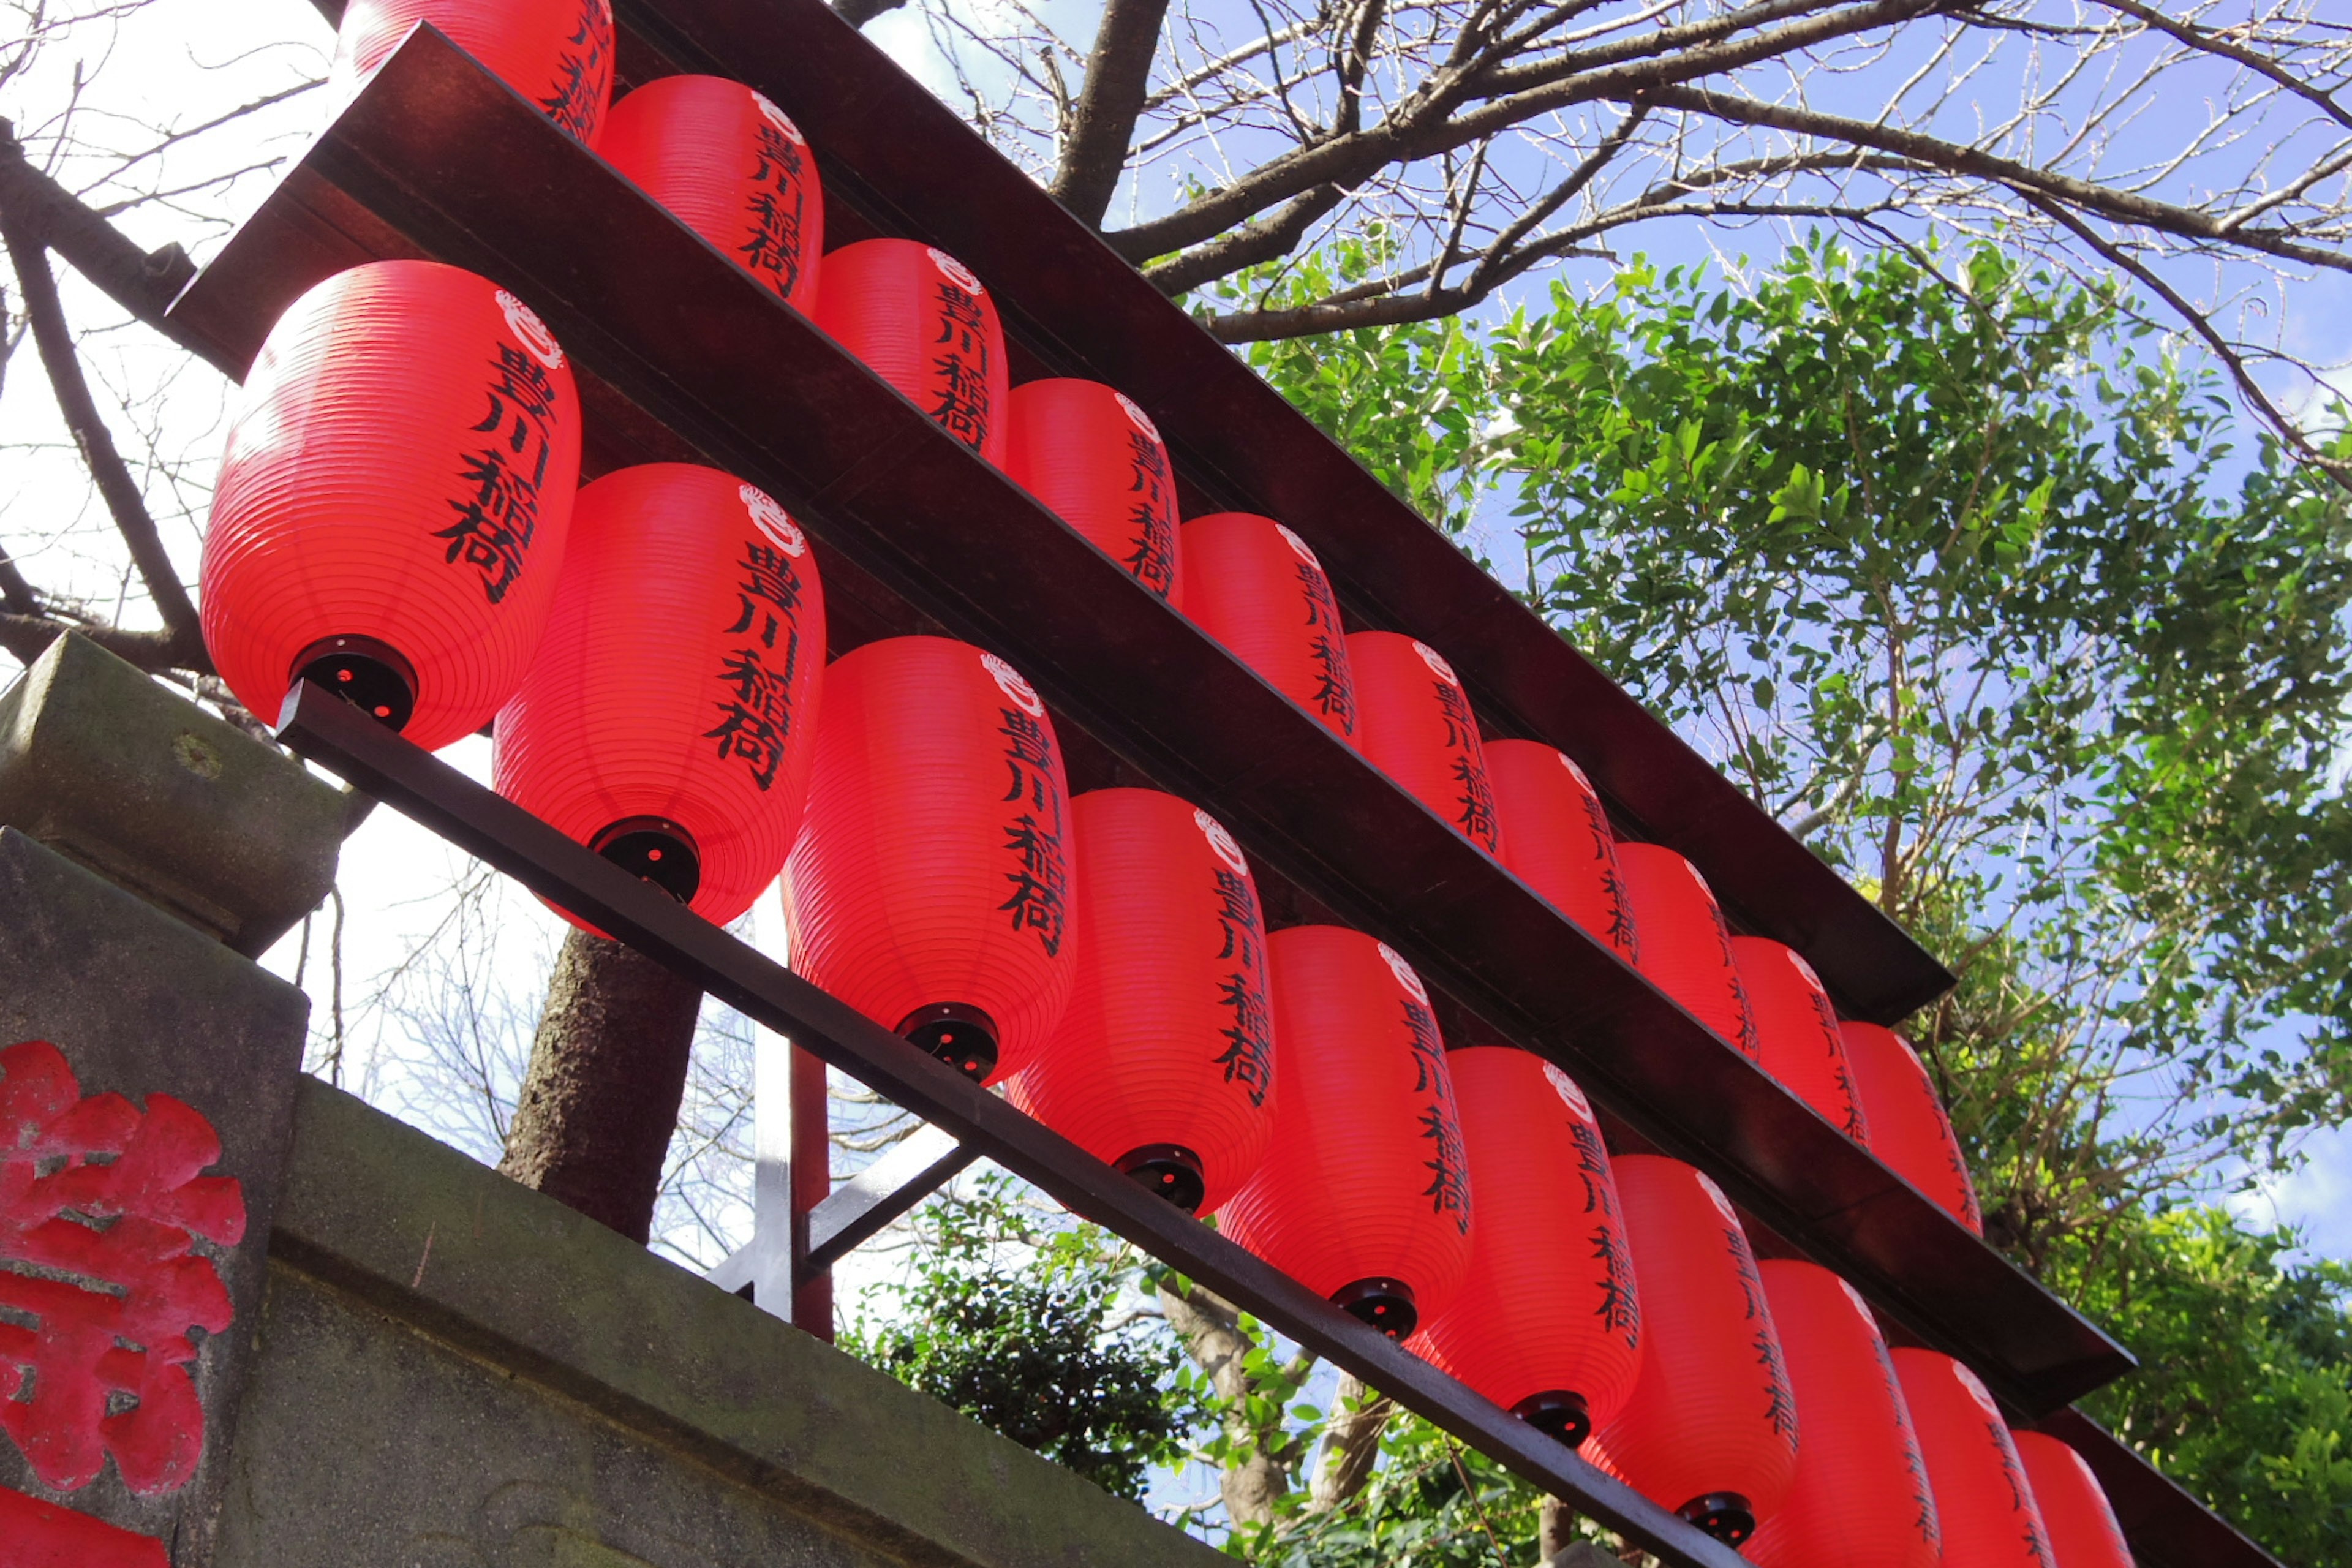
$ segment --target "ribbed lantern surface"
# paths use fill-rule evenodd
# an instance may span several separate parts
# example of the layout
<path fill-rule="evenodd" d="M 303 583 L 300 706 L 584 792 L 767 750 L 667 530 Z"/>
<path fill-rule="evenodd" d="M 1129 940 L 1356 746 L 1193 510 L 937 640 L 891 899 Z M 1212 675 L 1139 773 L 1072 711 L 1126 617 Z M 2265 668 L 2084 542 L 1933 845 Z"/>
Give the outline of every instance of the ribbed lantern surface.
<path fill-rule="evenodd" d="M 1615 837 L 1600 798 L 1577 763 L 1551 746 L 1530 741 L 1499 740 L 1485 744 L 1485 759 L 1501 827 L 1505 865 L 1568 918 L 1612 948 L 1629 963 L 1639 961 L 1639 936 L 1620 869 Z"/>
<path fill-rule="evenodd" d="M 1641 1372 L 1630 1398 L 1616 1419 L 1601 1426 L 1586 1452 L 1654 1500 L 1735 1545 L 1780 1509 L 1795 1479 L 1800 1418 L 1756 1263 L 1734 1210 L 1710 1179 L 1691 1166 L 1661 1156 L 1630 1155 L 1615 1161 L 1615 1172 L 1643 1304 L 1643 1344 Z"/>
<path fill-rule="evenodd" d="M 1059 746 L 1044 702 L 1013 668 L 971 646 L 942 637 L 908 637 L 870 643 L 838 658 L 827 672 L 808 806 L 782 883 L 793 967 L 806 978 L 982 1081 L 993 1082 L 1025 1067 L 1060 1020 L 1076 977 L 1067 794 Z"/>
<path fill-rule="evenodd" d="M 1484 1046 L 1453 1051 L 1448 1057 L 1477 1209 L 1468 1275 L 1453 1301 L 1408 1347 L 1496 1403 L 1574 1446 L 1620 1412 L 1640 1368 L 1641 1304 L 1609 1157 L 1592 1110 L 1577 1086 L 1556 1068 L 1515 1047 Z"/>
<path fill-rule="evenodd" d="M 979 279 L 952 256 L 913 241 L 880 237 L 850 245 L 825 255 L 820 266 L 822 282 L 814 319 L 825 331 L 963 444 L 1000 468 L 1006 462 L 1010 384 L 1003 336 L 994 302 Z"/>
<path fill-rule="evenodd" d="M 1272 933 L 1269 948 L 1281 1089 L 1272 1143 L 1253 1178 L 1217 1214 L 1225 1235 L 1363 1320 L 1400 1339 L 1444 1310 L 1466 1276 L 1471 1249 L 1471 1184 L 1444 1044 L 1421 981 L 1403 959 L 1367 934 L 1337 926 L 1301 926 Z"/>
<path fill-rule="evenodd" d="M 772 100 L 740 82 L 700 74 L 661 78 L 632 91 L 614 107 L 596 146 L 600 154 L 685 224 L 803 312 L 813 310 L 817 295 L 824 210 L 816 161 L 798 128 Z"/>
<path fill-rule="evenodd" d="M 2047 1536 L 2019 1455 L 1993 1399 L 1972 1372 L 1948 1356 L 1923 1349 L 1901 1348 L 1891 1352 L 1933 1489 L 1943 1541 L 1943 1568 L 2053 1568 Z"/>
<path fill-rule="evenodd" d="M 1868 1144 L 1869 1124 L 1848 1067 L 1838 1018 L 1816 973 L 1803 957 L 1786 945 L 1765 938 L 1732 937 L 1730 946 L 1757 1035 L 1759 1065 L 1854 1142 Z"/>
<path fill-rule="evenodd" d="M 1188 1210 L 1213 1210 L 1225 1202 L 1256 1167 L 1273 1136 L 1276 1052 L 1262 915 L 1246 858 L 1220 822 L 1185 801 L 1150 790 L 1120 788 L 1087 792 L 1072 801 L 1076 976 L 1068 1008 L 1042 1052 L 1007 1089 L 1018 1107 Z"/>
<path fill-rule="evenodd" d="M 1391 632 L 1365 630 L 1346 638 L 1360 706 L 1358 743 L 1368 759 L 1487 853 L 1501 857 L 1504 840 L 1475 715 L 1454 669 L 1437 652 L 1411 637 Z"/>
<path fill-rule="evenodd" d="M 1640 941 L 1638 966 L 1644 976 L 1727 1041 L 1754 1059 L 1760 1053 L 1755 1023 L 1733 956 L 1729 934 L 1713 894 L 1697 870 L 1684 857 L 1661 846 L 1627 841 L 1617 846 L 1620 869 Z"/>
<path fill-rule="evenodd" d="M 1841 1035 L 1853 1082 L 1869 1125 L 1872 1152 L 1979 1236 L 1982 1231 L 1981 1213 L 1960 1147 L 1927 1068 L 1907 1043 L 1891 1030 L 1878 1025 L 1849 1021 L 1841 1025 Z"/>
<path fill-rule="evenodd" d="M 1024 383 L 1012 389 L 1010 446 L 1004 467 L 1009 476 L 1161 598 L 1181 606 L 1182 592 L 1178 499 L 1172 468 L 1157 427 L 1145 411 L 1122 394 L 1099 383 L 1071 377 Z"/>
<path fill-rule="evenodd" d="M 484 278 L 435 262 L 386 260 L 325 279 L 297 300 L 271 330 L 248 376 L 215 492 L 202 563 L 203 632 L 219 673 L 251 712 L 273 719 L 302 670 L 430 750 L 479 730 L 516 689 L 542 635 L 561 568 L 578 477 L 582 415 L 562 348 L 525 305 Z"/>
<path fill-rule="evenodd" d="M 594 146 L 609 105 L 614 78 L 614 32 L 610 0 L 350 0 L 342 14 L 330 79 L 346 87 L 379 66 L 418 22 L 429 23 L 581 142 Z"/>
<path fill-rule="evenodd" d="M 1864 1303 L 1848 1284 L 1818 1264 L 1772 1258 L 1759 1265 L 1796 1402 L 1801 1434 L 1794 1485 L 1781 1509 L 1761 1525 L 1743 1553 L 1767 1568 L 1939 1568 L 1941 1539 L 1933 1496 L 1889 1353 Z"/>
<path fill-rule="evenodd" d="M 2134 1568 L 2130 1549 L 2107 1498 L 2086 1462 L 2074 1449 L 2057 1438 L 2039 1432 L 2011 1431 L 2012 1441 L 2031 1483 L 2057 1568 Z"/>
<path fill-rule="evenodd" d="M 1200 626 L 1265 679 L 1343 738 L 1353 740 L 1357 725 L 1356 700 L 1344 630 L 1328 580 L 1313 551 L 1291 531 L 1272 520 L 1251 513 L 1222 512 L 1191 520 L 1179 530 L 1185 578 L 1182 607 Z"/>
<path fill-rule="evenodd" d="M 582 489 L 548 633 L 520 691 L 499 714 L 494 732 L 498 791 L 722 924 L 742 914 L 781 871 L 801 819 L 813 759 L 826 631 L 821 585 L 805 536 L 771 497 L 733 477 L 707 468 L 666 464 L 618 469 Z"/>

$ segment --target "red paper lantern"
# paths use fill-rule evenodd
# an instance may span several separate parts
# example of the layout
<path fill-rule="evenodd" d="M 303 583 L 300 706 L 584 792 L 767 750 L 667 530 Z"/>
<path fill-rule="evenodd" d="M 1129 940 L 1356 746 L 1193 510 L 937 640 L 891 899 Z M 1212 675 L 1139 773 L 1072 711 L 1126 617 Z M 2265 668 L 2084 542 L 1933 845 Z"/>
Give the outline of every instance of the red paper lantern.
<path fill-rule="evenodd" d="M 1837 1016 L 1816 973 L 1800 953 L 1783 944 L 1765 938 L 1732 937 L 1730 946 L 1756 1032 L 1759 1065 L 1856 1142 L 1868 1143 L 1868 1122 L 1850 1074 Z"/>
<path fill-rule="evenodd" d="M 996 307 L 979 278 L 948 254 L 913 241 L 882 238 L 856 243 L 825 255 L 814 320 L 823 330 L 963 444 L 1000 468 L 1006 462 L 1009 397 L 1005 345 Z"/>
<path fill-rule="evenodd" d="M 815 304 L 823 242 L 824 204 L 816 162 L 799 129 L 772 100 L 741 83 L 711 76 L 682 75 L 658 79 L 629 93 L 614 109 L 596 145 L 600 154 L 680 220 L 781 296 L 806 312 Z"/>
<path fill-rule="evenodd" d="M 1072 802 L 1071 849 L 1076 867 L 1076 978 L 1069 1005 L 1045 1048 L 1007 1090 L 1017 1106 L 1189 1211 L 1222 1206 L 1257 1165 L 1272 1136 L 1275 1053 L 1262 917 L 1253 878 L 1241 849 L 1216 819 L 1171 795 L 1140 788 L 1088 791 Z"/>
<path fill-rule="evenodd" d="M 1173 472 L 1159 431 L 1148 415 L 1125 395 L 1098 383 L 1069 377 L 1025 383 L 1013 389 L 1011 442 L 1005 467 L 1009 476 L 1163 599 L 1182 604 L 1177 496 Z"/>
<path fill-rule="evenodd" d="M 1774 1258 L 1759 1265 L 1773 1321 L 1780 1339 L 1802 1430 L 1794 1484 L 1781 1510 L 1761 1524 L 1743 1552 L 1767 1568 L 1940 1568 L 1941 1539 L 1933 1495 L 1889 1354 L 1865 1303 L 1848 1283 L 1814 1263 Z"/>
<path fill-rule="evenodd" d="M 1471 1249 L 1471 1186 L 1444 1045 L 1423 984 L 1403 959 L 1369 935 L 1337 926 L 1303 926 L 1275 932 L 1268 942 L 1282 1086 L 1272 1143 L 1253 1178 L 1217 1214 L 1224 1234 L 1368 1323 L 1400 1340 L 1444 1312 L 1466 1275 Z"/>
<path fill-rule="evenodd" d="M 1510 1047 L 1486 1046 L 1454 1050 L 1448 1058 L 1477 1210 L 1468 1273 L 1452 1305 L 1420 1332 L 1410 1348 L 1491 1400 L 1574 1447 L 1622 1409 L 1640 1368 L 1641 1309 L 1612 1168 L 1596 1119 L 1580 1090 L 1563 1072 L 1528 1053 Z"/>
<path fill-rule="evenodd" d="M 2011 1438 L 2032 1486 L 2057 1568 L 2134 1568 L 2130 1548 L 2104 1490 L 2083 1457 L 2063 1441 L 2040 1432 L 2012 1431 Z"/>
<path fill-rule="evenodd" d="M 800 974 L 984 1083 L 1024 1068 L 1061 1019 L 1075 980 L 1066 783 L 1060 751 L 1045 703 L 1014 668 L 994 656 L 950 638 L 907 637 L 870 643 L 837 659 L 827 672 L 807 810 L 784 876 L 783 894 L 793 966 Z"/>
<path fill-rule="evenodd" d="M 1477 722 L 1455 671 L 1439 654 L 1416 639 L 1396 633 L 1366 630 L 1346 638 L 1360 705 L 1358 742 L 1367 758 L 1490 855 L 1501 856 L 1503 840 Z"/>
<path fill-rule="evenodd" d="M 1601 800 L 1582 771 L 1563 753 L 1538 742 L 1503 740 L 1486 743 L 1485 755 L 1504 844 L 1502 858 L 1508 868 L 1571 921 L 1612 947 L 1627 963 L 1639 961 L 1639 937 L 1619 866 L 1616 841 Z"/>
<path fill-rule="evenodd" d="M 610 102 L 614 62 L 614 32 L 610 0 L 350 0 L 342 14 L 330 79 L 349 86 L 379 66 L 418 23 L 429 23 L 583 143 L 594 146 Z"/>
<path fill-rule="evenodd" d="M 1870 1147 L 1874 1154 L 1979 1236 L 1982 1232 L 1981 1212 L 1960 1146 L 1926 1068 L 1909 1045 L 1893 1031 L 1877 1025 L 1848 1021 L 1840 1027 L 1851 1074 L 1870 1130 Z"/>
<path fill-rule="evenodd" d="M 544 628 L 563 556 L 579 468 L 581 411 L 562 351 L 529 308 L 485 279 L 436 262 L 386 260 L 329 278 L 298 300 L 271 329 L 248 377 L 215 493 L 202 563 L 203 632 L 217 669 L 244 706 L 274 718 L 296 678 L 307 676 L 341 693 L 419 745 L 436 750 L 481 728 L 518 688 Z"/>
<path fill-rule="evenodd" d="M 1591 1457 L 1661 1505 L 1735 1546 L 1780 1509 L 1795 1479 L 1799 1418 L 1778 1337 L 1752 1254 L 1733 1208 L 1711 1181 L 1691 1166 L 1661 1156 L 1628 1155 L 1614 1162 L 1636 1279 L 1641 1282 L 1644 1342 L 1641 1373 L 1622 1413 L 1595 1434 Z"/>
<path fill-rule="evenodd" d="M 1357 722 L 1356 699 L 1342 623 L 1328 578 L 1313 551 L 1296 534 L 1273 520 L 1249 513 L 1222 512 L 1189 521 L 1179 530 L 1184 570 L 1183 608 L 1199 625 L 1267 681 L 1343 738 L 1353 740 Z"/>
<path fill-rule="evenodd" d="M 1664 847 L 1627 841 L 1618 846 L 1619 868 L 1640 939 L 1638 966 L 1644 976 L 1727 1042 L 1755 1059 L 1760 1053 L 1753 1016 L 1733 956 L 1731 940 L 1716 900 L 1703 878 L 1685 858 Z"/>
<path fill-rule="evenodd" d="M 754 487 L 710 468 L 663 463 L 614 471 L 581 491 L 553 613 L 530 675 L 496 722 L 496 782 L 499 793 L 669 892 L 717 924 L 740 917 L 781 871 L 799 826 L 808 785 L 825 639 L 823 592 L 805 537 L 778 504 Z"/>
<path fill-rule="evenodd" d="M 2030 1483 L 1995 1402 L 1972 1372 L 1948 1356 L 1924 1349 L 1902 1348 L 1891 1352 L 1932 1486 L 1942 1533 L 1943 1568 L 2053 1568 L 2048 1539 Z"/>

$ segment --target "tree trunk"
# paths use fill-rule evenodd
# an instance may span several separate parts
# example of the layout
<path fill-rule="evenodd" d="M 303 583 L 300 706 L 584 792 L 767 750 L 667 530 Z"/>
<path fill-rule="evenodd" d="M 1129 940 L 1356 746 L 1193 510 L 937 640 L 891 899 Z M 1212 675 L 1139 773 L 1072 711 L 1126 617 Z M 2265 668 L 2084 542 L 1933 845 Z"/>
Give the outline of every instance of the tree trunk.
<path fill-rule="evenodd" d="M 1369 1480 L 1379 1455 L 1381 1438 L 1396 1408 L 1392 1401 L 1373 1394 L 1353 1373 L 1342 1373 L 1334 1398 L 1331 1415 L 1318 1455 L 1307 1511 L 1319 1514 L 1339 1507 L 1358 1496 Z"/>
<path fill-rule="evenodd" d="M 629 947 L 575 931 L 569 934 L 555 966 L 500 1170 L 640 1243 L 647 1242 L 667 1152 L 681 1105 L 700 999 L 698 989 Z"/>
<path fill-rule="evenodd" d="M 1182 1297 L 1163 1287 L 1157 1291 L 1164 1314 L 1196 1363 L 1208 1373 L 1216 1394 L 1225 1404 L 1227 1436 L 1246 1458 L 1224 1467 L 1219 1481 L 1230 1524 L 1238 1529 L 1273 1524 L 1277 1502 L 1289 1491 L 1289 1444 L 1280 1426 L 1278 1412 L 1273 1430 L 1256 1430 L 1245 1416 L 1252 1387 L 1245 1365 L 1257 1342 L 1241 1328 L 1239 1309 L 1196 1284 Z"/>

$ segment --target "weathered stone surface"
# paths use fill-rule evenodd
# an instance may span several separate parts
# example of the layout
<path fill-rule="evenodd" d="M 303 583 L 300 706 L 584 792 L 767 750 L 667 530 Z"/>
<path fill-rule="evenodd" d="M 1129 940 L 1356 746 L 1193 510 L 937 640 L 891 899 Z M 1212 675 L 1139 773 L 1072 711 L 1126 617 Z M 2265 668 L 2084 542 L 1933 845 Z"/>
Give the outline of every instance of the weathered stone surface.
<path fill-rule="evenodd" d="M 237 1394 L 253 1353 L 262 1297 L 263 1257 L 289 1145 L 308 1007 L 301 993 L 150 904 L 11 829 L 0 829 L 0 1047 L 37 1038 L 58 1047 L 86 1095 L 118 1092 L 144 1108 L 157 1093 L 172 1095 L 205 1116 L 221 1138 L 223 1154 L 214 1171 L 241 1183 L 248 1222 L 243 1242 L 233 1249 L 200 1248 L 215 1258 L 236 1315 L 228 1332 L 205 1340 L 193 1370 L 206 1417 L 203 1462 L 186 1489 L 162 1497 L 133 1497 L 110 1462 L 94 1485 L 65 1495 L 42 1489 L 10 1440 L 0 1436 L 0 1483 L 173 1542 L 177 1568 L 203 1568 Z"/>
<path fill-rule="evenodd" d="M 846 1568 L 889 1562 L 990 1568 L 1207 1568 L 1223 1555 L 566 1208 L 315 1081 L 304 1082 L 289 1184 L 272 1245 L 264 1357 L 244 1404 L 216 1568 L 325 1563 L 358 1568 L 726 1568 L 750 1564 Z"/>
<path fill-rule="evenodd" d="M 60 637 L 0 700 L 0 823 L 15 826 L 245 952 L 257 957 L 324 899 L 332 882 L 348 813 L 346 797 L 296 762 L 181 698 L 81 637 Z"/>

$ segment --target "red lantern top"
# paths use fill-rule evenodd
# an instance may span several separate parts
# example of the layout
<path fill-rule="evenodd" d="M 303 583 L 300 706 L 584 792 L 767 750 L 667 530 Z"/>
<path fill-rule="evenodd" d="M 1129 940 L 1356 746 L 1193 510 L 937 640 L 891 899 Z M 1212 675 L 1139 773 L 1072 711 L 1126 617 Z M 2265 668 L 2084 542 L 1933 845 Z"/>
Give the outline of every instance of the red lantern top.
<path fill-rule="evenodd" d="M 1841 1035 L 1858 1097 L 1869 1121 L 1872 1152 L 1978 1235 L 1982 1235 L 1981 1213 L 1961 1149 L 1926 1068 L 1906 1040 L 1882 1026 L 1849 1021 L 1841 1025 Z"/>
<path fill-rule="evenodd" d="M 794 969 L 818 985 L 985 1083 L 1024 1068 L 1060 1021 L 1076 975 L 1068 900 L 1067 795 L 1059 747 L 1045 703 L 1016 670 L 997 657 L 950 638 L 905 637 L 870 643 L 838 658 L 827 672 L 807 810 L 783 879 L 784 904 Z"/>
<path fill-rule="evenodd" d="M 1471 1252 L 1471 1187 L 1444 1048 L 1422 982 L 1402 958 L 1367 934 L 1335 926 L 1304 926 L 1274 932 L 1269 946 L 1282 1087 L 1272 1145 L 1255 1175 L 1217 1215 L 1225 1235 L 1361 1319 L 1400 1339 L 1444 1311 L 1463 1282 Z"/>
<path fill-rule="evenodd" d="M 1369 630 L 1349 635 L 1347 642 L 1360 703 L 1359 744 L 1368 759 L 1490 855 L 1502 854 L 1502 835 L 1477 722 L 1455 671 L 1437 652 L 1407 635 Z"/>
<path fill-rule="evenodd" d="M 1850 1074 L 1836 1015 L 1814 971 L 1801 955 L 1784 944 L 1763 938 L 1733 937 L 1730 945 L 1758 1037 L 1759 1065 L 1856 1142 L 1868 1143 L 1868 1123 Z"/>
<path fill-rule="evenodd" d="M 822 590 L 806 538 L 778 504 L 754 487 L 710 468 L 666 463 L 616 470 L 583 489 L 550 627 L 528 677 L 496 724 L 496 782 L 500 794 L 677 896 L 716 924 L 740 916 L 780 872 L 799 826 L 812 763 L 825 629 Z"/>
<path fill-rule="evenodd" d="M 1718 907 L 1704 879 L 1686 859 L 1664 847 L 1627 841 L 1617 846 L 1620 868 L 1640 939 L 1639 967 L 1645 977 L 1727 1042 L 1755 1059 L 1760 1051 L 1754 1018 L 1733 956 L 1730 937 Z"/>
<path fill-rule="evenodd" d="M 1924 1349 L 1902 1348 L 1891 1352 L 1933 1488 L 1943 1539 L 1943 1568 L 2053 1568 L 2048 1540 L 2031 1485 L 1994 1400 L 1971 1371 L 1948 1356 Z"/>
<path fill-rule="evenodd" d="M 436 750 L 482 728 L 516 689 L 541 637 L 562 566 L 580 463 L 581 412 L 563 352 L 538 318 L 515 297 L 478 275 L 428 261 L 384 261 L 354 268 L 312 287 L 273 326 L 249 374 L 214 496 L 201 572 L 204 637 L 224 680 L 253 713 L 274 719 L 296 677 L 305 675 L 346 696 L 420 746 Z"/>
<path fill-rule="evenodd" d="M 1769 1568 L 1940 1568 L 1941 1538 L 1933 1495 L 1889 1354 L 1865 1304 L 1849 1284 L 1816 1264 L 1773 1258 L 1759 1265 L 1773 1321 L 1781 1342 L 1802 1430 L 1794 1485 L 1781 1510 L 1761 1524 L 1744 1554 Z"/>
<path fill-rule="evenodd" d="M 1503 740 L 1486 743 L 1485 755 L 1503 834 L 1505 865 L 1565 916 L 1612 948 L 1629 963 L 1639 960 L 1639 937 L 1619 866 L 1615 837 L 1599 796 L 1576 763 L 1558 750 L 1537 742 Z"/>
<path fill-rule="evenodd" d="M 1266 680 L 1342 737 L 1353 741 L 1357 722 L 1356 699 L 1342 623 L 1328 578 L 1313 551 L 1291 531 L 1273 520 L 1249 513 L 1223 512 L 1192 520 L 1180 530 L 1185 576 L 1183 608 L 1198 624 Z"/>
<path fill-rule="evenodd" d="M 1023 1110 L 1191 1211 L 1223 1205 L 1260 1162 L 1273 1133 L 1276 1056 L 1262 917 L 1248 864 L 1237 844 L 1216 819 L 1171 795 L 1123 787 L 1088 792 L 1073 801 L 1071 845 L 1076 865 L 1076 983 L 1059 1026 L 1034 1063 L 1009 1085 L 1008 1097 Z"/>
<path fill-rule="evenodd" d="M 816 162 L 799 129 L 772 101 L 741 83 L 712 76 L 681 75 L 657 79 L 629 93 L 614 109 L 596 145 L 601 155 L 684 223 L 778 294 L 806 312 L 814 310 L 823 243 L 824 205 Z"/>
<path fill-rule="evenodd" d="M 417 23 L 430 23 L 581 142 L 594 147 L 611 99 L 615 53 L 611 0 L 350 0 L 341 16 L 331 79 L 352 85 L 381 65 Z"/>
<path fill-rule="evenodd" d="M 1098 383 L 1071 377 L 1025 383 L 1013 390 L 1011 445 L 1005 466 L 1009 476 L 1161 598 L 1182 605 L 1177 493 L 1172 468 L 1157 427 L 1148 415 L 1125 395 Z"/>
<path fill-rule="evenodd" d="M 1448 1055 L 1477 1210 L 1468 1275 L 1451 1306 L 1421 1331 L 1409 1347 L 1476 1391 L 1572 1446 L 1620 1412 L 1640 1368 L 1641 1307 L 1609 1157 L 1591 1106 L 1573 1081 L 1549 1063 L 1515 1047 L 1482 1045 Z"/>
<path fill-rule="evenodd" d="M 2012 1441 L 2030 1480 L 2057 1568 L 2133 1568 L 2134 1559 L 2116 1517 L 2101 1486 L 2082 1456 L 2062 1441 L 2041 1432 L 2012 1431 Z"/>
<path fill-rule="evenodd" d="M 1779 1339 L 1752 1254 L 1735 1211 L 1710 1179 L 1688 1165 L 1664 1157 L 1628 1155 L 1614 1163 L 1643 1304 L 1644 1340 L 1642 1369 L 1632 1396 L 1617 1418 L 1598 1429 L 1590 1456 L 1660 1504 L 1735 1546 L 1780 1509 L 1795 1479 L 1800 1421 Z"/>
<path fill-rule="evenodd" d="M 969 448 L 1001 468 L 1006 459 L 1010 397 L 1005 345 L 996 307 L 981 280 L 952 256 L 913 241 L 879 237 L 827 253 L 821 265 L 822 285 L 814 317 L 821 328 Z"/>

